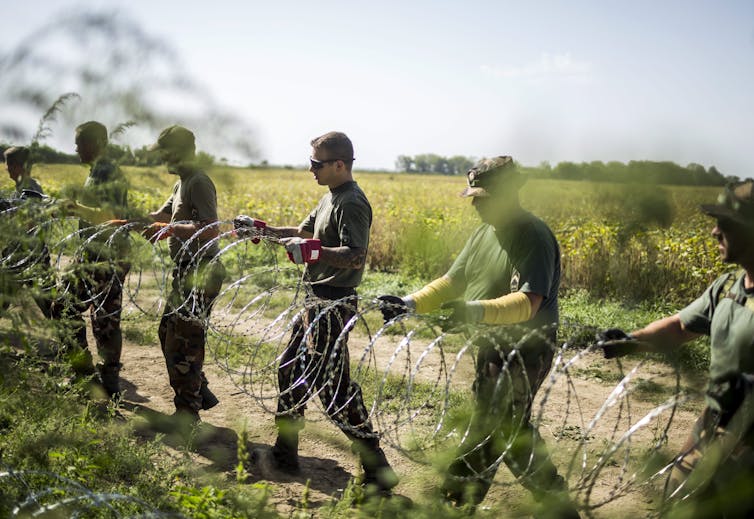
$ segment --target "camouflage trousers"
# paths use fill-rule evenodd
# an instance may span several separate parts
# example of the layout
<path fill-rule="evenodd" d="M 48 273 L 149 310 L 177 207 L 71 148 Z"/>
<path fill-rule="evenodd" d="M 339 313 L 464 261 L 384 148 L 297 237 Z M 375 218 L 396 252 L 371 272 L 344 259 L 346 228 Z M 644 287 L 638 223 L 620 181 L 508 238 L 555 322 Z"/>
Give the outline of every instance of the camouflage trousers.
<path fill-rule="evenodd" d="M 81 258 L 64 280 L 64 291 L 52 304 L 52 318 L 63 323 L 62 341 L 66 350 L 70 353 L 78 349 L 85 353 L 85 360 L 78 359 L 79 368 L 86 371 L 92 362 L 88 347 L 85 322 L 82 314 L 89 308 L 93 335 L 95 339 L 97 352 L 105 366 L 119 366 L 122 350 L 121 316 L 123 287 L 130 268 L 130 262 L 103 262 L 91 261 L 87 258 Z"/>
<path fill-rule="evenodd" d="M 728 428 L 725 419 L 721 422 L 720 415 L 707 407 L 695 423 L 681 451 L 676 457 L 666 489 L 666 497 L 671 498 L 671 504 L 685 499 L 690 502 L 694 502 L 692 517 L 751 517 L 754 512 L 754 499 L 750 490 L 754 483 L 754 431 L 750 431 L 741 442 L 736 445 L 714 474 L 708 474 L 709 484 L 703 489 L 687 488 L 686 482 L 693 471 L 704 458 L 709 448 L 716 442 L 726 441 L 732 433 Z"/>
<path fill-rule="evenodd" d="M 313 286 L 315 298 L 308 298 L 303 312 L 295 321 L 290 339 L 279 363 L 278 372 L 279 398 L 278 396 L 276 422 L 280 430 L 299 430 L 303 428 L 306 403 L 312 396 L 317 395 L 329 417 L 351 440 L 369 449 L 378 448 L 378 435 L 374 432 L 364 403 L 360 386 L 351 379 L 348 345 L 348 330 L 344 329 L 349 320 L 355 315 L 357 304 L 355 289 L 321 286 Z"/>
<path fill-rule="evenodd" d="M 10 306 L 11 302 L 15 301 L 19 292 L 24 289 L 30 290 L 33 299 L 45 317 L 50 318 L 52 314 L 52 298 L 49 293 L 56 283 L 55 274 L 51 267 L 51 261 L 49 249 L 42 243 L 37 249 L 19 259 L 16 249 L 9 252 L 10 244 L 2 252 L 0 271 L 0 309 L 4 311 Z"/>
<path fill-rule="evenodd" d="M 479 341 L 475 380 L 472 388 L 475 396 L 475 405 L 470 419 L 467 434 L 458 448 L 455 461 L 450 465 L 441 490 L 445 497 L 460 504 L 479 504 L 490 488 L 500 461 L 504 462 L 524 487 L 540 501 L 554 491 L 565 491 L 565 482 L 550 459 L 548 450 L 538 431 L 530 421 L 532 404 L 537 391 L 549 372 L 553 357 L 554 337 L 534 337 L 524 339 L 514 347 L 496 340 Z"/>
<path fill-rule="evenodd" d="M 208 384 L 203 369 L 208 322 L 213 304 L 220 291 L 225 272 L 223 265 L 218 261 L 207 261 L 197 265 L 189 264 L 176 266 L 173 271 L 171 290 L 159 325 L 158 332 L 171 386 L 175 392 L 174 403 L 177 409 L 199 411 L 202 407 L 201 386 Z"/>

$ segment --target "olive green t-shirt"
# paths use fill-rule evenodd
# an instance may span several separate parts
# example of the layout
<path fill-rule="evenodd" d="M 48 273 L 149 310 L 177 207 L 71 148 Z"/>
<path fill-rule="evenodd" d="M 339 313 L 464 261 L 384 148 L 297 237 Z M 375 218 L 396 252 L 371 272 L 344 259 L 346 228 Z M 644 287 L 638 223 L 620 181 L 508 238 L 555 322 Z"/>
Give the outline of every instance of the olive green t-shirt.
<path fill-rule="evenodd" d="M 731 382 L 742 374 L 754 374 L 754 290 L 746 290 L 744 286 L 744 275 L 729 273 L 718 277 L 699 298 L 682 310 L 679 315 L 684 327 L 689 331 L 710 336 L 711 352 L 708 404 L 719 411 L 736 411 L 728 408 L 730 402 L 740 402 L 740 389 L 736 389 Z M 728 291 L 725 282 L 735 276 L 735 281 Z"/>
<path fill-rule="evenodd" d="M 211 179 L 202 171 L 196 168 L 184 166 L 178 172 L 180 179 L 175 185 L 172 194 L 164 204 L 159 211 L 171 215 L 171 223 L 188 222 L 197 222 L 209 220 L 217 220 L 217 199 L 215 186 Z M 168 241 L 171 257 L 176 263 L 183 264 L 196 260 L 213 258 L 219 253 L 219 247 L 216 240 L 208 245 L 208 240 L 193 238 L 187 243 L 174 236 L 169 236 Z M 198 256 L 201 250 L 201 258 Z"/>
<path fill-rule="evenodd" d="M 369 236 L 372 219 L 372 210 L 367 198 L 355 181 L 349 181 L 333 189 L 322 198 L 316 207 L 300 225 L 300 229 L 311 232 L 314 238 L 320 240 L 323 247 L 337 247 L 344 246 L 367 249 L 369 244 Z M 306 265 L 304 279 L 312 284 L 354 288 L 359 285 L 363 275 L 364 267 L 357 269 L 339 268 L 319 262 Z"/>
<path fill-rule="evenodd" d="M 446 275 L 457 290 L 463 290 L 463 297 L 465 301 L 492 299 L 517 291 L 539 294 L 544 298 L 539 310 L 535 316 L 524 324 L 532 328 L 559 323 L 558 294 L 561 275 L 560 250 L 556 239 L 549 227 L 540 219 L 525 210 L 516 220 L 499 231 L 489 224 L 482 224 L 474 231 Z"/>
<path fill-rule="evenodd" d="M 102 158 L 91 165 L 90 172 L 86 179 L 78 201 L 85 206 L 104 210 L 110 212 L 118 219 L 125 219 L 129 217 L 127 199 L 128 191 L 127 180 L 117 165 L 108 159 Z M 90 222 L 80 219 L 79 224 L 80 234 L 83 239 L 87 239 L 96 233 L 96 237 L 86 243 L 85 250 L 101 259 L 118 259 L 128 252 L 129 246 L 128 232 L 120 232 L 116 229 L 105 229 L 96 227 Z"/>

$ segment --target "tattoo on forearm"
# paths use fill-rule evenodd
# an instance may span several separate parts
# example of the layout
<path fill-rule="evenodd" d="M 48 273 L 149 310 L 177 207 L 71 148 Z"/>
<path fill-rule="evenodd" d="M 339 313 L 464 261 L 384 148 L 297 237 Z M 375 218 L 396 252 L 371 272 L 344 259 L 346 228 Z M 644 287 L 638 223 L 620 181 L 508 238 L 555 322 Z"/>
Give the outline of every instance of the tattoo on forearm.
<path fill-rule="evenodd" d="M 322 261 L 327 263 L 329 265 L 339 268 L 357 269 L 362 267 L 365 262 L 367 250 L 365 249 L 342 247 L 338 247 L 323 252 Z"/>

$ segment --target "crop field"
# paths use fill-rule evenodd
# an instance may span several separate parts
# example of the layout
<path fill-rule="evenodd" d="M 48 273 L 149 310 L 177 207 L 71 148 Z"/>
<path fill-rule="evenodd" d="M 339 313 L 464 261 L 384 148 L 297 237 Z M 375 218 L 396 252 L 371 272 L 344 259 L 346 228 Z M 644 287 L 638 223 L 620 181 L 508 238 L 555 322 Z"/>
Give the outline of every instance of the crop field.
<path fill-rule="evenodd" d="M 29 487 L 89 504 L 104 500 L 117 518 L 164 509 L 193 517 L 362 517 L 402 515 L 417 517 L 461 516 L 430 499 L 468 414 L 474 358 L 471 337 L 439 332 L 433 316 L 418 316 L 385 326 L 373 297 L 388 293 L 402 295 L 443 274 L 479 220 L 469 200 L 458 196 L 465 186 L 464 177 L 367 172 L 354 173 L 374 209 L 367 268 L 349 344 L 353 377 L 361 384 L 373 423 L 382 432 L 389 458 L 403 479 L 397 490 L 418 502 L 415 506 L 367 503 L 349 479 L 357 470 L 345 440 L 316 403 L 307 411 L 309 440 L 302 440 L 303 466 L 309 476 L 281 480 L 255 452 L 274 441 L 276 363 L 302 299 L 299 268 L 289 263 L 281 247 L 265 241 L 255 246 L 230 235 L 232 217 L 243 213 L 276 225 L 298 225 L 325 192 L 306 170 L 215 167 L 209 172 L 217 188 L 226 280 L 211 317 L 206 369 L 222 405 L 206 413 L 199 436 L 183 441 L 157 422 L 173 409 L 156 332 L 170 271 L 164 243 L 153 247 L 133 233 L 132 270 L 124 291 L 124 356 L 125 402 L 120 410 L 108 405 L 104 411 L 86 402 L 84 387 L 67 381 L 64 367 L 43 367 L 16 355 L 42 336 L 42 320 L 22 305 L 0 317 L 0 360 L 12 359 L 30 370 L 0 379 L 0 429 L 17 432 L 0 441 L 1 462 L 30 472 L 0 499 L 0 512 Z M 662 468 L 679 448 L 700 406 L 700 376 L 706 368 L 706 345 L 699 340 L 685 359 L 629 359 L 623 364 L 603 359 L 590 350 L 596 328 L 617 326 L 629 329 L 684 307 L 724 270 L 709 232 L 713 224 L 697 207 L 716 198 L 719 188 L 636 185 L 529 179 L 521 191 L 522 206 L 547 221 L 560 242 L 563 266 L 561 327 L 553 371 L 533 402 L 534 416 L 585 517 L 632 517 L 634 513 L 657 515 L 663 482 Z M 167 198 L 176 179 L 161 168 L 126 168 L 130 206 L 141 215 L 156 210 Z M 531 509 L 524 492 L 503 465 L 480 516 L 520 516 Z M 32 174 L 53 198 L 74 197 L 87 175 L 82 166 L 36 165 Z M 62 246 L 53 250 L 61 267 L 70 259 L 74 221 L 55 227 Z M 117 422 L 102 426 L 103 414 L 127 421 L 126 431 L 114 432 Z M 0 464 L 0 488 L 15 476 Z M 62 476 L 54 484 L 36 469 Z M 27 407 L 22 390 L 33 396 L 35 404 Z M 104 449 L 108 433 L 116 438 Z M 147 476 L 124 476 L 142 470 Z M 5 178 L 0 190 L 12 188 Z"/>
<path fill-rule="evenodd" d="M 554 231 L 561 245 L 563 262 L 563 290 L 582 289 L 597 297 L 609 296 L 620 301 L 656 301 L 666 303 L 682 303 L 697 295 L 698 290 L 723 270 L 710 232 L 713 221 L 699 212 L 698 206 L 716 199 L 719 188 L 707 187 L 636 185 L 530 179 L 521 190 L 522 205 L 545 220 Z M 458 196 L 465 186 L 464 177 L 356 172 L 354 176 L 369 198 L 373 208 L 373 220 L 368 265 L 372 271 L 398 273 L 402 278 L 420 283 L 443 274 L 478 221 L 469 200 Z M 241 213 L 262 219 L 273 225 L 298 225 L 324 193 L 307 171 L 283 169 L 264 170 L 217 167 L 210 172 L 217 188 L 219 216 L 225 221 Z M 130 205 L 145 213 L 157 209 L 170 193 L 175 178 L 162 169 L 125 168 L 130 184 Z M 86 175 L 85 167 L 39 165 L 33 171 L 51 196 L 65 196 L 81 185 Z"/>

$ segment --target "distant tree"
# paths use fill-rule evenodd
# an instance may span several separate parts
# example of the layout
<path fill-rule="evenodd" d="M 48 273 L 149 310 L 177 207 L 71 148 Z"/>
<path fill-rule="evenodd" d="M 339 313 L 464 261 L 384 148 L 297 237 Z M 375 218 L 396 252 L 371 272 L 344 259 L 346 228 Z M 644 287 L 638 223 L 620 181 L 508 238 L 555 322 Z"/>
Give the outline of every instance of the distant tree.
<path fill-rule="evenodd" d="M 396 160 L 395 166 L 398 171 L 406 172 L 410 172 L 414 171 L 414 161 L 412 157 L 405 155 L 399 155 Z"/>
<path fill-rule="evenodd" d="M 474 165 L 474 161 L 469 158 L 464 156 L 456 155 L 448 159 L 449 174 L 456 175 L 465 175 L 468 170 Z"/>

